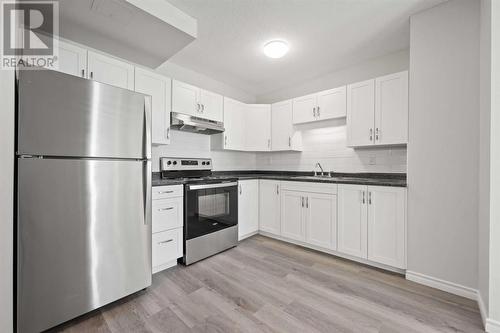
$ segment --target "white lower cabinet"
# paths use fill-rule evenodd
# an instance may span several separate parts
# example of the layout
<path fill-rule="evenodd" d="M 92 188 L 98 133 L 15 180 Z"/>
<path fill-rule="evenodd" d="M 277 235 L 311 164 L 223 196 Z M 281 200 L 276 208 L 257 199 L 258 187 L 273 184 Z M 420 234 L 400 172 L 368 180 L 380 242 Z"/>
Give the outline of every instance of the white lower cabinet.
<path fill-rule="evenodd" d="M 368 186 L 368 259 L 372 261 L 399 268 L 406 268 L 406 189 L 402 188 L 373 186 Z"/>
<path fill-rule="evenodd" d="M 367 187 L 362 185 L 338 185 L 338 251 L 346 254 L 365 259 L 367 258 L 367 206 L 366 193 Z"/>
<path fill-rule="evenodd" d="M 270 180 L 259 180 L 259 230 L 276 235 L 281 235 L 280 217 L 281 215 L 280 206 L 280 181 Z"/>
<path fill-rule="evenodd" d="M 310 244 L 329 249 L 336 250 L 337 246 L 337 239 L 336 235 L 337 231 L 337 196 L 331 194 L 313 193 L 309 193 L 306 199 L 307 208 L 306 213 L 306 242 Z"/>
<path fill-rule="evenodd" d="M 338 251 L 353 256 L 390 266 L 402 269 L 406 268 L 406 188 L 354 185 L 339 185 L 338 194 Z"/>
<path fill-rule="evenodd" d="M 238 182 L 238 194 L 239 192 L 238 201 L 238 239 L 241 240 L 258 232 L 259 228 L 259 180 L 244 180 Z"/>
<path fill-rule="evenodd" d="M 152 192 L 152 271 L 155 273 L 175 265 L 178 258 L 183 256 L 183 185 L 174 185 L 172 186 L 162 186 L 154 187 Z"/>
<path fill-rule="evenodd" d="M 305 194 L 302 192 L 290 190 L 283 190 L 281 197 L 281 236 L 299 241 L 305 241 L 305 233 L 304 220 L 305 214 L 304 210 L 305 204 Z"/>

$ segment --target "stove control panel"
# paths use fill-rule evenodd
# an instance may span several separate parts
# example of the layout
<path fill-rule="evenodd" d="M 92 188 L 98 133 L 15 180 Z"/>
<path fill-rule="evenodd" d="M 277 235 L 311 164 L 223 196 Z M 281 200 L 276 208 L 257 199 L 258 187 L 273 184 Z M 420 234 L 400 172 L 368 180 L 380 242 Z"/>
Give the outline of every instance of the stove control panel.
<path fill-rule="evenodd" d="M 185 158 L 166 157 L 162 157 L 160 160 L 160 171 L 197 170 L 212 170 L 212 160 L 210 159 Z"/>

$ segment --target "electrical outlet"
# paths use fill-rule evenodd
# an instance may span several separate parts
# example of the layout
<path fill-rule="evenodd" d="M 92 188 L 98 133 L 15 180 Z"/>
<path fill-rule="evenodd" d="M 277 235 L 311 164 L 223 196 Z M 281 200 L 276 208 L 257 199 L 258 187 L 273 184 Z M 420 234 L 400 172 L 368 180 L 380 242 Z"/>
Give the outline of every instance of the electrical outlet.
<path fill-rule="evenodd" d="M 376 165 L 376 156 L 370 156 L 369 159 L 369 165 Z"/>

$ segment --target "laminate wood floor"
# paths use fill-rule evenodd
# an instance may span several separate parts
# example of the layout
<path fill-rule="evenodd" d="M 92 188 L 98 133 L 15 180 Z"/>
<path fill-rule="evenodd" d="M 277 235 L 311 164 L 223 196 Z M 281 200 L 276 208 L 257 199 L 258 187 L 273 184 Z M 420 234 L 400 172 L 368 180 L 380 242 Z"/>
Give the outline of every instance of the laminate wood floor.
<path fill-rule="evenodd" d="M 59 332 L 312 332 L 373 332 L 388 333 L 403 332 L 407 333 L 422 332 L 484 332 L 477 304 L 473 301 L 420 285 L 406 280 L 400 275 L 386 272 L 262 236 L 255 236 L 242 242 L 235 248 L 187 267 L 178 266 L 154 275 L 152 287 L 133 295 L 63 325 L 53 330 Z"/>

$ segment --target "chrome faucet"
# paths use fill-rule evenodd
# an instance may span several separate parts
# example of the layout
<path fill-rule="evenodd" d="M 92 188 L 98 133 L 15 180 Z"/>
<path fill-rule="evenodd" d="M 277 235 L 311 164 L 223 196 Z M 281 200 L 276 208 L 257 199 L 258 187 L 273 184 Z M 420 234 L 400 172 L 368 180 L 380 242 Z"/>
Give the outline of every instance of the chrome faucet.
<path fill-rule="evenodd" d="M 324 176 L 324 171 L 320 163 L 319 162 L 317 163 L 316 164 L 314 168 L 314 176 L 318 176 L 317 171 L 316 173 L 316 168 L 319 167 L 321 171 L 321 176 Z"/>

